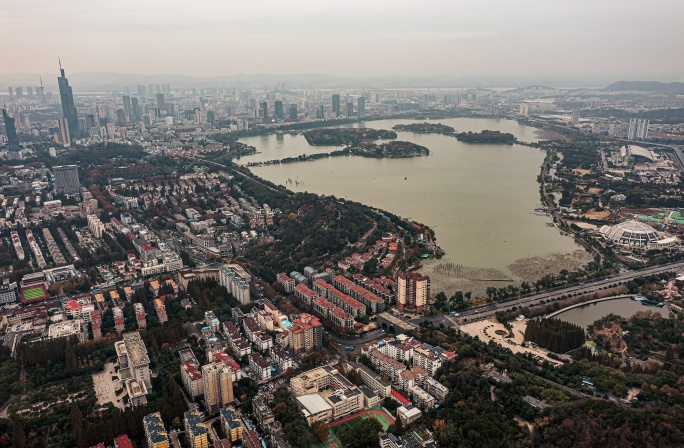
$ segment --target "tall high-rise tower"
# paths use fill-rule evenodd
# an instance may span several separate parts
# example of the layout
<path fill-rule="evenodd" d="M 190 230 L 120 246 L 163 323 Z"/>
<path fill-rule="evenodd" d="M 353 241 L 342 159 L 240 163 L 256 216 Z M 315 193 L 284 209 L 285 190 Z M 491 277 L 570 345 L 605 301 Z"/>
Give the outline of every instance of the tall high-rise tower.
<path fill-rule="evenodd" d="M 358 114 L 359 118 L 363 118 L 365 115 L 365 99 L 363 96 L 359 96 L 358 99 Z"/>
<path fill-rule="evenodd" d="M 5 129 L 8 140 L 9 150 L 11 151 L 15 151 L 20 149 L 19 140 L 17 136 L 15 121 L 15 118 L 9 116 L 9 115 L 3 107 L 2 112 L 3 120 L 5 125 Z"/>
<path fill-rule="evenodd" d="M 332 111 L 335 117 L 339 117 L 341 109 L 340 108 L 340 95 L 338 94 L 333 94 L 332 97 Z"/>
<path fill-rule="evenodd" d="M 61 59 L 60 62 L 60 77 L 58 77 L 58 83 L 64 119 L 66 117 L 69 131 L 72 139 L 79 135 L 78 118 L 77 110 L 74 102 L 72 88 L 69 84 L 68 80 L 65 76 L 65 72 L 61 65 Z"/>

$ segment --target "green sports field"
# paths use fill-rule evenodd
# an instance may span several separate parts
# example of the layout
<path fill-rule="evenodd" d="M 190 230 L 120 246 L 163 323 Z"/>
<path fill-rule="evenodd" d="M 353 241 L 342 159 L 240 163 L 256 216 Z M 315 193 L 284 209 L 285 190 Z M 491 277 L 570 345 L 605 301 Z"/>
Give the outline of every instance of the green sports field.
<path fill-rule="evenodd" d="M 315 448 L 346 448 L 337 437 L 334 432 L 336 428 L 343 426 L 349 426 L 362 419 L 369 418 L 374 418 L 382 424 L 384 432 L 392 424 L 393 420 L 381 407 L 375 407 L 368 410 L 357 413 L 349 417 L 341 419 L 341 421 L 333 422 L 329 423 L 330 429 L 330 435 L 328 441 L 324 442 L 314 442 L 312 439 L 312 447 Z M 370 410 L 373 413 L 369 413 Z"/>
<path fill-rule="evenodd" d="M 42 298 L 45 294 L 44 289 L 39 286 L 29 288 L 22 291 L 23 296 L 25 302 L 33 301 L 37 299 Z"/>

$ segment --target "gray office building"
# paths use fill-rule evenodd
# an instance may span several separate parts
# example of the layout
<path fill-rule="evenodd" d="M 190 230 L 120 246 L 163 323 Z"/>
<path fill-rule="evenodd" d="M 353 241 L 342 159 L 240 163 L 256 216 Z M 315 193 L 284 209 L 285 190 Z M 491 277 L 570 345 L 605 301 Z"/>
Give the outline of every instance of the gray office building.
<path fill-rule="evenodd" d="M 338 116 L 339 118 L 341 109 L 340 108 L 340 95 L 338 94 L 333 94 L 332 97 L 332 109 L 333 113 L 337 118 Z"/>
<path fill-rule="evenodd" d="M 9 115 L 5 109 L 2 109 L 2 113 L 3 119 L 5 126 L 5 131 L 7 136 L 9 149 L 12 151 L 17 151 L 20 149 L 20 145 L 16 130 L 15 118 L 9 116 Z"/>
<path fill-rule="evenodd" d="M 78 173 L 78 167 L 75 165 L 68 165 L 64 166 L 56 166 L 53 168 L 54 174 L 54 180 L 55 192 L 57 195 L 64 194 L 77 194 L 80 190 L 80 183 Z"/>
<path fill-rule="evenodd" d="M 358 114 L 359 118 L 363 118 L 365 115 L 365 99 L 363 96 L 359 96 L 358 99 Z"/>

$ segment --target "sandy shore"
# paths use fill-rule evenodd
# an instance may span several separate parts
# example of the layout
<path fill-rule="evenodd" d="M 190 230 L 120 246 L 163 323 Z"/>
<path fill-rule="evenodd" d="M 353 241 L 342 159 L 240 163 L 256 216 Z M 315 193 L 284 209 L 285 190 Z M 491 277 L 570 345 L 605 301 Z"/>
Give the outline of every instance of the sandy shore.
<path fill-rule="evenodd" d="M 419 271 L 423 274 L 430 276 L 431 282 L 431 290 L 435 293 L 442 291 L 449 296 L 453 295 L 458 290 L 466 292 L 471 291 L 475 292 L 484 290 L 490 286 L 502 287 L 511 284 L 516 284 L 520 282 L 510 274 L 493 268 L 479 268 L 470 266 L 460 265 L 450 262 L 442 260 L 429 260 L 424 262 L 422 267 Z"/>
<path fill-rule="evenodd" d="M 593 259 L 591 254 L 583 250 L 579 250 L 566 254 L 559 253 L 553 254 L 547 257 L 529 257 L 520 259 L 507 266 L 510 271 L 518 277 L 530 281 L 535 281 L 546 275 L 553 275 L 557 274 L 564 269 L 571 271 L 580 267 Z"/>
<path fill-rule="evenodd" d="M 423 274 L 430 276 L 433 294 L 442 291 L 451 296 L 458 290 L 462 291 L 483 292 L 489 286 L 498 288 L 513 284 L 518 286 L 523 280 L 535 281 L 546 275 L 555 275 L 564 269 L 571 271 L 580 267 L 591 260 L 591 254 L 579 249 L 571 253 L 558 253 L 543 257 L 528 257 L 519 259 L 507 266 L 507 270 L 501 270 L 493 268 L 480 268 L 458 264 L 444 260 L 426 260 L 419 271 Z"/>
<path fill-rule="evenodd" d="M 569 141 L 570 139 L 564 135 L 558 132 L 546 129 L 537 129 L 534 134 L 539 138 L 543 140 L 554 140 Z"/>

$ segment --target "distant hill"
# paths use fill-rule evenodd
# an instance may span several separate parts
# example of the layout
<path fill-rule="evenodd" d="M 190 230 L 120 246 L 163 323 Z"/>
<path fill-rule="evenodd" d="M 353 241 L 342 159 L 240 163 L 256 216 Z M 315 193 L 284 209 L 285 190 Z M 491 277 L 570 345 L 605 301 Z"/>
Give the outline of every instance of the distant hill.
<path fill-rule="evenodd" d="M 605 90 L 610 91 L 630 91 L 653 92 L 668 94 L 680 94 L 684 93 L 684 83 L 680 82 L 665 83 L 656 81 L 618 81 L 606 87 Z"/>

